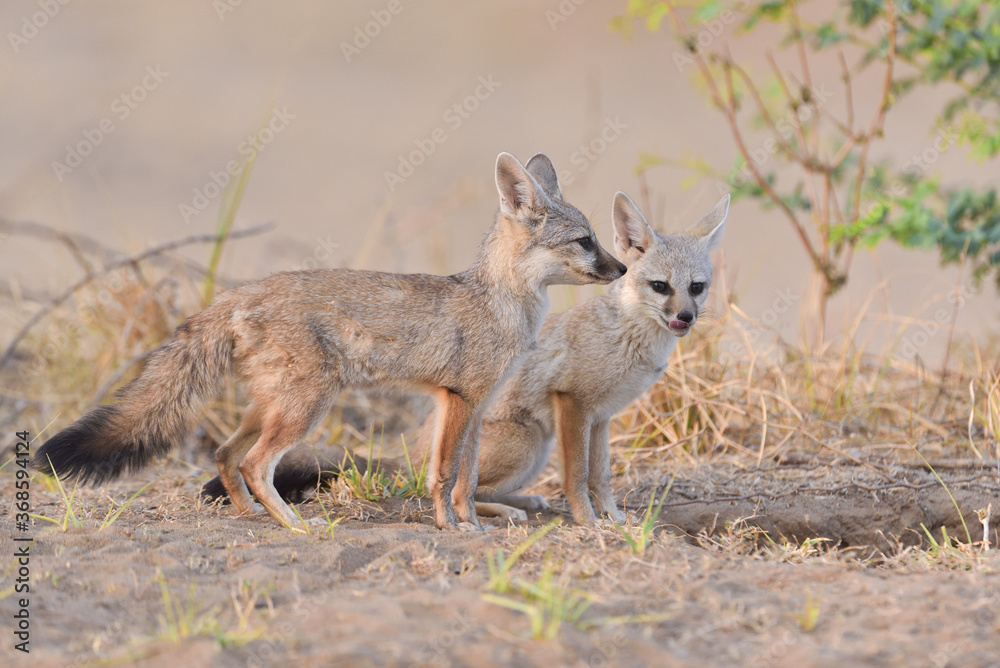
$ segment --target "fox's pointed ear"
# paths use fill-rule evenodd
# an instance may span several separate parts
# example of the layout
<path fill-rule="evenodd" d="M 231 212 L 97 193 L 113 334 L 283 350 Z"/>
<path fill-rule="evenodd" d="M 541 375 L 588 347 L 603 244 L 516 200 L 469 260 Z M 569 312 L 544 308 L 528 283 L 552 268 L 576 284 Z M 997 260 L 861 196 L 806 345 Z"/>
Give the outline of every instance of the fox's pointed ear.
<path fill-rule="evenodd" d="M 630 198 L 625 193 L 618 191 L 614 197 L 613 210 L 614 244 L 616 255 L 624 262 L 633 261 L 643 255 L 646 251 L 658 242 L 655 233 L 642 213 Z"/>
<path fill-rule="evenodd" d="M 500 199 L 501 212 L 505 215 L 527 221 L 523 214 L 537 207 L 541 200 L 546 197 L 543 188 L 527 169 L 511 154 L 504 152 L 498 156 L 496 166 L 496 183 Z"/>
<path fill-rule="evenodd" d="M 725 230 L 725 224 L 728 214 L 730 199 L 730 194 L 725 194 L 708 214 L 704 216 L 701 220 L 688 230 L 688 234 L 706 239 L 707 250 L 715 250 L 721 243 Z"/>
<path fill-rule="evenodd" d="M 553 199 L 561 201 L 563 199 L 557 173 L 552 162 L 546 154 L 538 153 L 533 156 L 526 164 L 527 171 L 531 173 L 543 188 L 548 196 Z"/>

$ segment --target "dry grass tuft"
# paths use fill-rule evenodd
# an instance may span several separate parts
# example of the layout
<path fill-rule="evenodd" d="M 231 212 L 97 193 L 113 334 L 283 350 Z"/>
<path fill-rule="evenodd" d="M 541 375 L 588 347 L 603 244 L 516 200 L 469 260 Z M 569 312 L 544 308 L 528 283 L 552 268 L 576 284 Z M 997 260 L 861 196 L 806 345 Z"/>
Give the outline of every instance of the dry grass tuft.
<path fill-rule="evenodd" d="M 690 464 L 726 462 L 741 467 L 759 467 L 764 463 L 780 463 L 801 455 L 855 460 L 872 458 L 919 464 L 917 449 L 929 458 L 971 459 L 982 466 L 997 466 L 1000 459 L 1000 363 L 994 351 L 982 351 L 973 341 L 966 357 L 950 354 L 948 367 L 934 372 L 894 354 L 907 322 L 890 328 L 885 317 L 861 312 L 855 317 L 839 345 L 829 344 L 819 351 L 788 342 L 734 306 L 715 321 L 681 342 L 663 379 L 619 416 L 612 442 L 622 458 L 632 462 L 662 463 L 666 457 Z M 856 345 L 860 325 L 867 322 L 885 328 L 890 344 L 878 354 Z"/>

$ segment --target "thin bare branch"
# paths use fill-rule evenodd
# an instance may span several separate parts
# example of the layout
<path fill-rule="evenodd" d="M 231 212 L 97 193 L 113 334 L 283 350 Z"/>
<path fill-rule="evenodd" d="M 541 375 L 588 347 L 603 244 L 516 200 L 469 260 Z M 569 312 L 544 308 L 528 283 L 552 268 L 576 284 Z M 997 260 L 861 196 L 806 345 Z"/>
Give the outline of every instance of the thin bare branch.
<path fill-rule="evenodd" d="M 794 1 L 788 1 L 789 17 L 795 33 L 795 41 L 805 84 L 805 89 L 809 91 L 809 100 L 813 100 L 813 88 L 807 53 L 800 20 L 796 10 L 796 5 Z M 820 121 L 820 115 L 816 113 L 811 117 L 812 125 L 811 137 L 812 141 L 812 155 L 818 155 L 819 149 Z M 809 102 L 814 111 L 818 111 L 814 102 Z"/>
<path fill-rule="evenodd" d="M 852 135 L 847 140 L 841 147 L 831 160 L 829 164 L 830 171 L 837 169 L 847 157 L 860 139 L 858 136 Z"/>
<path fill-rule="evenodd" d="M 798 139 L 803 151 L 805 151 L 810 161 L 818 162 L 818 154 L 814 148 L 810 153 L 809 143 L 802 127 L 798 112 L 800 103 L 797 97 L 793 96 L 784 78 L 773 57 L 772 53 L 768 52 L 767 56 L 784 95 L 792 112 L 793 126 L 795 128 Z M 812 170 L 807 170 L 805 181 L 810 193 L 810 198 L 814 211 L 818 209 L 819 203 L 816 188 L 812 176 Z M 816 110 L 816 105 L 810 105 Z"/>
<path fill-rule="evenodd" d="M 825 175 L 827 187 L 829 191 L 829 201 L 833 216 L 831 220 L 835 218 L 838 223 L 843 224 L 844 222 L 842 210 L 838 200 L 836 191 L 832 179 L 832 173 L 828 172 Z"/>
<path fill-rule="evenodd" d="M 791 93 L 784 77 L 774 58 L 773 54 L 769 51 L 766 56 L 778 83 L 792 112 L 792 125 L 796 133 L 797 138 L 801 146 L 805 148 L 808 144 L 798 116 L 798 104 L 795 97 Z"/>
<path fill-rule="evenodd" d="M 731 104 L 726 109 L 726 115 L 731 127 L 739 150 L 754 177 L 755 181 L 775 204 L 781 209 L 792 223 L 799 238 L 817 269 L 826 276 L 828 272 L 828 262 L 817 253 L 805 229 L 795 214 L 761 174 L 746 146 L 736 120 L 734 110 Z M 731 74 L 731 70 L 727 68 L 725 71 L 727 88 L 731 101 L 735 95 Z"/>
<path fill-rule="evenodd" d="M 858 220 L 860 212 L 860 204 L 861 192 L 866 173 L 868 153 L 872 142 L 876 135 L 881 133 L 886 113 L 891 103 L 891 95 L 896 49 L 896 21 L 894 0 L 887 0 L 887 12 L 889 20 L 888 43 L 888 51 L 886 55 L 886 71 L 877 109 L 867 132 L 862 142 L 859 160 L 857 178 L 855 185 L 852 204 L 853 208 L 852 221 Z"/>
<path fill-rule="evenodd" d="M 773 133 L 779 146 L 786 155 L 800 164 L 804 169 L 811 170 L 815 167 L 809 160 L 807 156 L 803 155 L 786 141 L 764 103 L 756 86 L 746 71 L 733 61 L 727 49 L 724 66 L 732 68 L 740 77 L 743 81 L 755 102 L 762 117 Z"/>
<path fill-rule="evenodd" d="M 0 234 L 27 236 L 45 240 L 53 240 L 68 246 L 72 254 L 75 250 L 94 257 L 103 265 L 117 260 L 124 256 L 120 251 L 104 245 L 91 237 L 80 233 L 63 232 L 47 225 L 33 221 L 16 221 L 0 218 Z M 195 262 L 186 258 L 181 258 L 184 266 L 198 275 L 203 276 L 207 274 L 207 269 Z M 86 259 L 78 259 L 85 272 L 91 270 L 90 261 Z M 155 257 L 151 260 L 157 264 L 166 259 Z"/>
<path fill-rule="evenodd" d="M 842 77 L 845 89 L 847 121 L 846 126 L 848 132 L 848 136 L 854 136 L 854 120 L 853 87 L 849 68 L 842 50 L 838 50 L 838 58 L 843 72 Z"/>
<path fill-rule="evenodd" d="M 82 234 L 64 232 L 44 224 L 31 221 L 16 221 L 0 218 L 0 233 L 8 235 L 21 235 L 44 239 L 56 240 L 66 246 L 70 252 L 86 272 L 92 270 L 91 264 L 81 255 L 85 253 L 99 257 L 102 262 L 109 262 L 121 256 L 92 238 Z"/>
<path fill-rule="evenodd" d="M 16 347 L 20 342 L 35 325 L 84 286 L 118 268 L 135 264 L 147 258 L 167 252 L 183 246 L 201 243 L 213 243 L 219 240 L 219 234 L 201 234 L 163 243 L 140 253 L 113 261 L 98 271 L 90 272 L 55 297 L 35 313 L 28 320 L 14 336 L 0 358 L 0 369 L 4 368 L 13 357 Z M 267 231 L 273 227 L 273 223 L 268 223 L 251 228 L 232 232 L 228 236 L 232 238 L 247 237 Z"/>
<path fill-rule="evenodd" d="M 728 101 L 723 96 L 702 54 L 696 51 L 693 54 L 696 63 L 708 86 L 714 102 L 723 112 L 729 124 L 738 148 L 753 176 L 755 181 L 790 221 L 807 253 L 817 269 L 827 275 L 829 271 L 828 263 L 817 254 L 808 235 L 797 217 L 761 174 L 747 148 L 737 121 L 734 107 L 735 93 L 732 86 L 731 70 L 726 67 L 727 79 L 727 87 L 730 97 Z M 672 3 L 667 1 L 666 5 L 676 28 L 686 43 L 690 43 L 691 37 L 690 32 Z"/>

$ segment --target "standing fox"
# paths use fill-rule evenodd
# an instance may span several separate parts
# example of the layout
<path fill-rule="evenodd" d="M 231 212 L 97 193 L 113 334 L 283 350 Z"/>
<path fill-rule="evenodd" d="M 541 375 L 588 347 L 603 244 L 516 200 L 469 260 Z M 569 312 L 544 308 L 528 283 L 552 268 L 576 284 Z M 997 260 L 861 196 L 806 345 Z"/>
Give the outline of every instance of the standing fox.
<path fill-rule="evenodd" d="M 691 330 L 705 301 L 713 273 L 709 253 L 722 241 L 730 196 L 724 197 L 701 221 L 685 232 L 665 236 L 654 231 L 629 197 L 619 191 L 613 200 L 614 249 L 629 271 L 605 294 L 545 320 L 536 349 L 529 353 L 520 369 L 504 386 L 482 424 L 478 488 L 475 494 L 477 514 L 525 520 L 527 511 L 549 507 L 542 497 L 513 494 L 533 481 L 547 463 L 555 443 L 559 443 L 563 465 L 563 488 L 577 523 L 591 523 L 597 520 L 588 493 L 592 493 L 600 512 L 619 522 L 626 520 L 610 491 L 609 419 L 652 386 L 661 377 L 678 339 Z M 298 451 L 278 468 L 282 495 L 292 496 L 334 476 L 336 470 L 344 452 L 322 458 Z M 425 423 L 417 450 L 432 445 L 437 416 L 431 415 Z M 221 496 L 221 487 L 215 479 L 204 486 L 206 497 Z M 400 465 L 387 460 L 386 468 Z"/>
<path fill-rule="evenodd" d="M 282 273 L 223 292 L 213 304 L 179 326 L 173 339 L 151 355 L 141 374 L 118 393 L 119 403 L 101 406 L 49 439 L 38 451 L 34 465 L 43 470 L 99 483 L 143 466 L 184 436 L 199 405 L 218 390 L 226 373 L 233 372 L 244 381 L 252 401 L 235 433 L 216 451 L 220 480 L 240 514 L 252 510 L 251 493 L 278 522 L 293 529 L 298 520 L 273 487 L 274 471 L 281 457 L 324 418 L 341 389 L 392 387 L 433 393 L 436 401 L 428 478 L 437 527 L 455 526 L 459 520 L 479 527 L 475 509 L 479 436 L 483 412 L 498 387 L 533 345 L 548 307 L 547 285 L 609 283 L 627 270 L 598 244 L 586 216 L 562 200 L 555 169 L 546 155 L 536 154 L 524 167 L 511 154 L 501 153 L 495 165 L 500 209 L 471 269 L 452 276 L 408 275 L 339 269 Z"/>

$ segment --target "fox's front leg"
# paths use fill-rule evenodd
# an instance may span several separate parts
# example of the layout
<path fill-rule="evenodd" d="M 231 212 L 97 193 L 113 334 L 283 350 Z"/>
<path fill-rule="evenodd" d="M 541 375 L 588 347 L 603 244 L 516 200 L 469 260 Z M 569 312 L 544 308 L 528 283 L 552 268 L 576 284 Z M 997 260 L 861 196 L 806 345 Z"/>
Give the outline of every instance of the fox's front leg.
<path fill-rule="evenodd" d="M 581 524 L 590 524 L 596 522 L 597 518 L 590 503 L 588 491 L 588 462 L 591 425 L 588 413 L 575 398 L 568 394 L 555 393 L 553 399 L 556 421 L 557 437 L 562 457 L 564 473 L 563 487 L 575 521 Z"/>
<path fill-rule="evenodd" d="M 452 494 L 459 476 L 463 452 L 468 436 L 473 414 L 473 410 L 469 403 L 457 394 L 445 388 L 439 388 L 435 393 L 436 405 L 435 416 L 435 426 L 428 472 L 428 486 L 435 511 L 435 523 L 438 528 L 443 529 L 448 526 L 458 526 L 452 499 Z"/>
<path fill-rule="evenodd" d="M 476 414 L 471 421 L 462 456 L 459 476 L 452 495 L 452 499 L 459 521 L 468 522 L 479 528 L 476 510 L 475 494 L 478 487 L 479 473 L 479 449 L 482 421 L 480 416 Z"/>
<path fill-rule="evenodd" d="M 595 498 L 600 513 L 608 516 L 616 522 L 626 522 L 626 516 L 617 506 L 610 487 L 611 470 L 610 463 L 609 436 L 609 421 L 601 420 L 594 423 L 591 427 L 589 443 L 589 476 L 588 480 L 589 488 Z"/>

